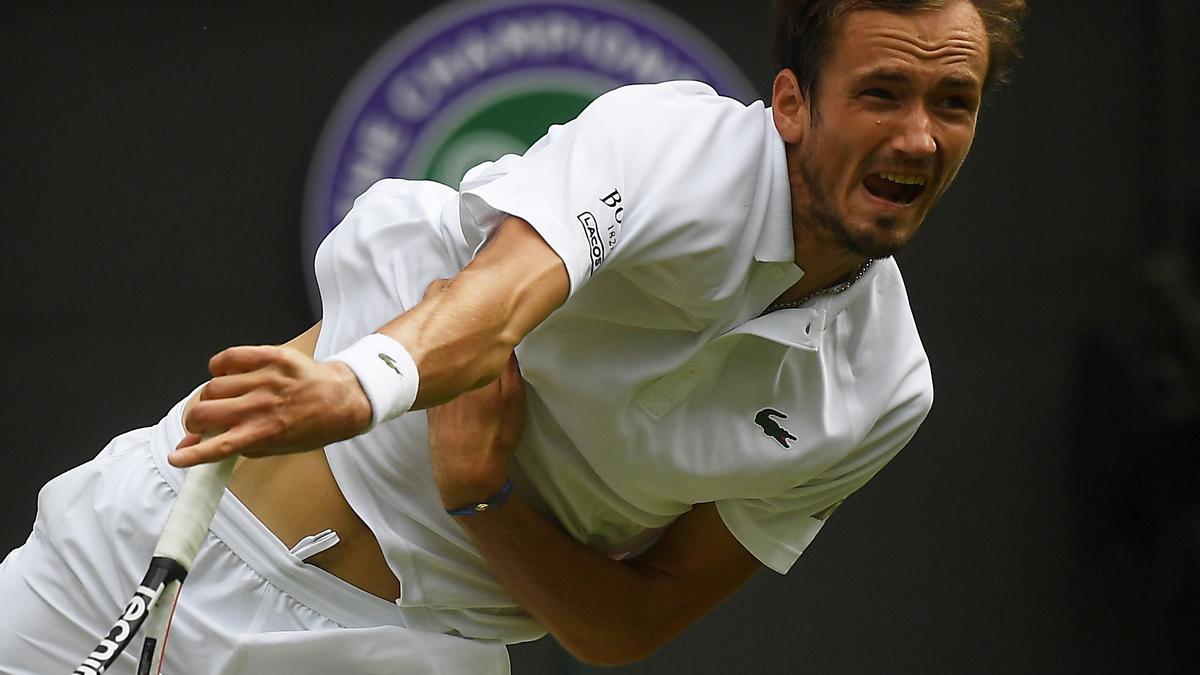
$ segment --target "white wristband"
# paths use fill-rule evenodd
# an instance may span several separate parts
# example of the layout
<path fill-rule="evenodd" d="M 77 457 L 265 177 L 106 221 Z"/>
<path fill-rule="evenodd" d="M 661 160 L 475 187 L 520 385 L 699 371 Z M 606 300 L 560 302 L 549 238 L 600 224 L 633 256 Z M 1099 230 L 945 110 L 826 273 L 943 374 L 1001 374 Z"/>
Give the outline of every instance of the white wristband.
<path fill-rule="evenodd" d="M 372 407 L 372 427 L 398 416 L 409 410 L 416 399 L 419 383 L 417 367 L 411 355 L 398 341 L 378 333 L 373 333 L 359 340 L 349 347 L 324 359 L 344 363 L 354 372 Z"/>

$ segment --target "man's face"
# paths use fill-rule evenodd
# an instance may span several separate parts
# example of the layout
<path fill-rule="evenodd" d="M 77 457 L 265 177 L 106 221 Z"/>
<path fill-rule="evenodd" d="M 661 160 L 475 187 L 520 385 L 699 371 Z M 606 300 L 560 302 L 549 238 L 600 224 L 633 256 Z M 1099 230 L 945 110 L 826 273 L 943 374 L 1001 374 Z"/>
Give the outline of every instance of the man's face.
<path fill-rule="evenodd" d="M 987 68 L 987 37 L 981 17 L 969 1 L 959 0 L 942 9 L 899 13 L 877 10 L 855 10 L 843 16 L 809 106 L 810 126 L 795 151 L 799 176 L 792 178 L 798 219 L 809 224 L 818 236 L 831 237 L 849 252 L 873 259 L 893 254 L 913 236 L 935 202 L 951 183 L 971 147 Z"/>

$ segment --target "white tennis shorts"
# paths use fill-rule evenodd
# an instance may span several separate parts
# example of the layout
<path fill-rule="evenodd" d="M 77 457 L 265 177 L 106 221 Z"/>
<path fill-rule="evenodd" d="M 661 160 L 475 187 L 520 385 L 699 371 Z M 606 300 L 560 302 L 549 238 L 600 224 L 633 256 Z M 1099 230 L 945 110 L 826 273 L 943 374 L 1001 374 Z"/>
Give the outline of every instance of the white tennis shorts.
<path fill-rule="evenodd" d="M 503 675 L 509 673 L 507 650 L 500 642 L 475 640 L 407 628 L 402 607 L 371 595 L 296 557 L 227 491 L 180 596 L 169 635 L 164 671 L 167 675 L 384 674 Z M 143 576 L 181 480 L 182 472 L 166 464 L 165 453 L 180 437 L 182 401 L 155 427 L 136 430 L 113 439 L 95 459 L 50 481 L 39 493 L 37 516 L 29 540 L 0 562 L 0 673 L 7 675 L 50 675 L 71 673 L 107 633 Z M 141 642 L 138 638 L 108 672 L 117 675 L 133 675 Z"/>

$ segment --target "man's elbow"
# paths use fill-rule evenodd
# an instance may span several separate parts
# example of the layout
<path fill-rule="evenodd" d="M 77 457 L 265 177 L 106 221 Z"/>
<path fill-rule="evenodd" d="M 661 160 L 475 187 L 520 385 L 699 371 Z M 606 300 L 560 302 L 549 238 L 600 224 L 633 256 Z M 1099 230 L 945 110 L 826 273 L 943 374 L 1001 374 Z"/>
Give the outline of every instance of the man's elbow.
<path fill-rule="evenodd" d="M 491 383 L 497 379 L 504 371 L 513 355 L 515 344 L 498 339 L 479 353 L 475 359 L 464 364 L 460 371 L 469 379 L 469 383 L 464 390 L 473 390 Z"/>
<path fill-rule="evenodd" d="M 588 665 L 602 667 L 614 667 L 628 665 L 649 657 L 670 640 L 671 636 L 659 635 L 652 631 L 642 631 L 622 630 L 619 626 L 616 631 L 589 634 L 586 639 L 572 640 L 564 640 L 560 638 L 560 643 L 578 660 Z"/>

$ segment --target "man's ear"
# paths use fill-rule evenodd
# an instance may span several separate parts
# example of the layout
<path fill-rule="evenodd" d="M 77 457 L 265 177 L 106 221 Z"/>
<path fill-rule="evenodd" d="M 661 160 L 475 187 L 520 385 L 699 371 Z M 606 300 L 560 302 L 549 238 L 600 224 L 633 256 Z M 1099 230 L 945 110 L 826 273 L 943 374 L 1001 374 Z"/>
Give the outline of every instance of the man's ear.
<path fill-rule="evenodd" d="M 772 109 L 774 121 L 780 135 L 786 143 L 797 144 L 802 141 L 811 121 L 810 108 L 794 72 L 790 69 L 783 69 L 777 75 L 774 81 L 772 97 Z"/>

